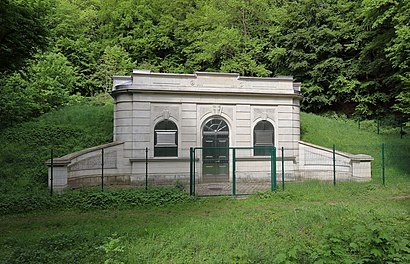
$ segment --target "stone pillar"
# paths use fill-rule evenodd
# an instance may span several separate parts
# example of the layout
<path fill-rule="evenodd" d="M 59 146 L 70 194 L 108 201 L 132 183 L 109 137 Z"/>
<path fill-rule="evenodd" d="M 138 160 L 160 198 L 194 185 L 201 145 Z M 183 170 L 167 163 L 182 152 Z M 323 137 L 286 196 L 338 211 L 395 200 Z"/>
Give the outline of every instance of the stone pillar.
<path fill-rule="evenodd" d="M 352 168 L 352 177 L 355 178 L 360 181 L 369 181 L 371 178 L 371 162 L 373 159 L 371 156 L 362 154 L 357 154 L 359 155 L 354 155 L 351 160 Z"/>
<path fill-rule="evenodd" d="M 51 162 L 47 162 L 48 170 L 48 176 L 49 174 L 48 180 L 48 184 L 49 188 L 52 188 L 54 192 L 61 192 L 66 188 L 68 187 L 68 163 L 64 162 L 65 163 L 58 162 L 54 163 L 52 168 L 51 166 Z M 52 180 L 52 184 L 51 181 L 51 174 L 53 179 Z M 53 170 L 53 173 L 51 173 L 51 170 Z"/>

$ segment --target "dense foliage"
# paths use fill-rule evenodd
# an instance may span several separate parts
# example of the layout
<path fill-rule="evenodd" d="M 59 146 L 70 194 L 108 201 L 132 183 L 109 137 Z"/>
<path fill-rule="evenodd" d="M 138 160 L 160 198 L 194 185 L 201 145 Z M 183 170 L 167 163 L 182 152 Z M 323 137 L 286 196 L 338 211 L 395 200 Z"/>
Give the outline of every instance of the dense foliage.
<path fill-rule="evenodd" d="M 98 189 L 84 189 L 77 191 L 68 191 L 63 195 L 55 195 L 51 196 L 46 192 L 17 193 L 9 194 L 0 194 L 0 215 L 4 214 L 27 213 L 33 211 L 39 211 L 52 210 L 56 209 L 61 210 L 70 210 L 74 209 L 86 211 L 93 209 L 123 209 L 137 207 L 145 207 L 162 206 L 179 203 L 186 202 L 190 199 L 188 194 L 176 188 L 154 188 L 150 187 L 148 191 L 144 189 L 114 189 L 103 192 Z"/>
<path fill-rule="evenodd" d="M 303 83 L 303 106 L 306 111 L 321 112 L 331 109 L 365 117 L 381 116 L 392 113 L 406 121 L 410 113 L 410 24 L 410 2 L 398 0 L 254 0 L 175 0 L 92 0 L 0 0 L 0 15 L 0 125 L 4 126 L 37 116 L 67 103 L 71 94 L 90 96 L 110 90 L 112 75 L 129 73 L 132 68 L 148 69 L 161 72 L 191 73 L 195 71 L 213 71 L 238 72 L 243 75 L 258 76 L 291 75 Z"/>

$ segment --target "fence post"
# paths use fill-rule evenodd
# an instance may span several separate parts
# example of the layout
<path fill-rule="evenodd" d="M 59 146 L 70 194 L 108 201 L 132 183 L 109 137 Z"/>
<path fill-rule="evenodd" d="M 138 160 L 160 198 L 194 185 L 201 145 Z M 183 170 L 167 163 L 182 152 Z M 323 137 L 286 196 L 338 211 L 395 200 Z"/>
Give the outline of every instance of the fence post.
<path fill-rule="evenodd" d="M 53 152 L 53 148 L 51 148 L 51 166 L 50 181 L 50 196 L 54 195 L 53 194 L 53 154 L 54 156 Z"/>
<path fill-rule="evenodd" d="M 274 192 L 276 191 L 276 148 L 274 147 L 271 152 L 271 191 Z"/>
<path fill-rule="evenodd" d="M 196 191 L 195 181 L 196 171 L 196 150 L 194 147 L 193 152 L 193 173 L 194 171 L 193 176 L 193 195 L 195 195 Z"/>
<path fill-rule="evenodd" d="M 193 147 L 190 147 L 190 196 L 194 195 L 193 194 L 193 174 L 194 176 L 193 167 Z"/>
<path fill-rule="evenodd" d="M 101 159 L 101 190 L 104 191 L 104 148 L 102 148 L 101 151 L 102 158 Z"/>
<path fill-rule="evenodd" d="M 236 195 L 236 149 L 234 148 L 231 150 L 233 151 L 232 154 L 233 163 L 232 164 L 232 175 L 233 179 L 232 192 L 235 197 Z M 229 152 L 229 149 L 228 150 Z"/>
<path fill-rule="evenodd" d="M 145 150 L 145 190 L 149 189 L 148 188 L 148 147 L 146 147 Z"/>
<path fill-rule="evenodd" d="M 284 148 L 283 145 L 281 149 L 282 155 L 282 161 L 281 159 L 282 163 L 282 190 L 283 192 L 285 188 L 284 179 L 285 172 L 284 165 Z"/>
<path fill-rule="evenodd" d="M 382 143 L 382 181 L 384 187 L 385 185 L 385 145 L 386 144 Z"/>
<path fill-rule="evenodd" d="M 333 144 L 333 184 L 335 187 L 336 183 L 336 161 L 335 148 L 335 144 Z"/>

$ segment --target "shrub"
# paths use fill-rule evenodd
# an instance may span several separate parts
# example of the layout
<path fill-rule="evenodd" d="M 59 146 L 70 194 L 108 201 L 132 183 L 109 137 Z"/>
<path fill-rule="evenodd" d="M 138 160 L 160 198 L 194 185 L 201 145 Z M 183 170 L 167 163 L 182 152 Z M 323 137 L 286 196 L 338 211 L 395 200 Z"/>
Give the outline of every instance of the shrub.
<path fill-rule="evenodd" d="M 136 207 L 154 206 L 159 207 L 167 205 L 177 204 L 186 202 L 190 200 L 188 194 L 175 188 L 152 188 L 147 191 L 134 188 L 136 189 L 121 189 L 102 192 L 95 189 L 89 189 L 68 191 L 64 194 L 51 196 L 46 191 L 9 194 L 4 194 L 0 195 L 0 214 L 5 214 L 24 213 L 34 211 L 54 209 L 64 210 L 75 209 L 82 210 L 105 209 L 112 209 L 116 208 L 121 209 Z"/>

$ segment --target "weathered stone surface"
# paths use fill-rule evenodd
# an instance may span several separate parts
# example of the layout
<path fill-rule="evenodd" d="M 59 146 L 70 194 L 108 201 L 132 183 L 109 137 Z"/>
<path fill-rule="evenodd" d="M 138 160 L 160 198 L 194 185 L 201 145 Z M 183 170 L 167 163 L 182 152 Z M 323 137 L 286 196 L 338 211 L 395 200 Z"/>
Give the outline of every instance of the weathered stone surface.
<path fill-rule="evenodd" d="M 96 155 L 79 161 L 71 164 L 68 167 L 68 172 L 84 170 L 88 170 L 101 169 L 102 167 L 102 154 L 98 154 Z M 110 151 L 112 152 L 104 153 L 104 168 L 108 169 L 117 168 L 117 152 L 115 151 Z"/>

